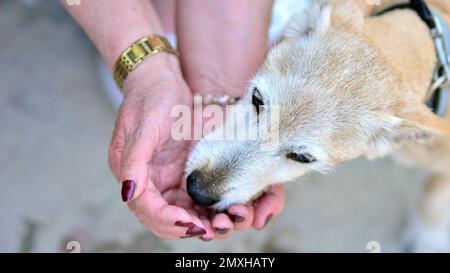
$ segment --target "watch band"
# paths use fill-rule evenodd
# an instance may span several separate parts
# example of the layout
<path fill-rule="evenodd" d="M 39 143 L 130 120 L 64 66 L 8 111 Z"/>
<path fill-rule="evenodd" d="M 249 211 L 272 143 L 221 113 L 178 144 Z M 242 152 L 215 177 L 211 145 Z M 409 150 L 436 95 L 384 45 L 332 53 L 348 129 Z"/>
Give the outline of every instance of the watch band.
<path fill-rule="evenodd" d="M 124 51 L 116 62 L 114 68 L 114 78 L 119 89 L 122 90 L 124 81 L 131 72 L 136 69 L 139 64 L 143 62 L 146 58 L 150 56 L 161 52 L 165 52 L 173 54 L 178 56 L 178 51 L 175 50 L 170 44 L 165 37 L 158 35 L 150 35 L 139 40 L 134 43 Z"/>

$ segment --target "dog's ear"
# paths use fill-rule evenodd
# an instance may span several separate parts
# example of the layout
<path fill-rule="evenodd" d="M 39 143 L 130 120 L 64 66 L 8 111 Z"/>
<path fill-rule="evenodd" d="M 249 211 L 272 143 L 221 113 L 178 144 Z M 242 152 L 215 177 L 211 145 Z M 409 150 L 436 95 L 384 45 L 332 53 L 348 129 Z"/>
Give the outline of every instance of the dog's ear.
<path fill-rule="evenodd" d="M 374 158 L 383 156 L 402 146 L 407 143 L 416 142 L 423 142 L 433 136 L 446 136 L 450 137 L 450 126 L 448 122 L 432 113 L 428 107 L 425 104 L 418 102 L 415 108 L 408 113 L 404 113 L 396 115 L 382 115 L 377 117 L 379 117 L 377 122 L 375 122 L 376 126 L 372 132 L 366 154 L 367 158 Z"/>
<path fill-rule="evenodd" d="M 329 28 L 332 9 L 332 3 L 327 0 L 310 0 L 306 7 L 299 12 L 294 13 L 292 17 L 288 23 L 284 34 L 284 38 L 307 38 L 313 36 L 314 34 L 323 32 Z"/>
<path fill-rule="evenodd" d="M 318 34 L 324 33 L 331 25 L 342 26 L 346 28 L 351 28 L 360 30 L 363 28 L 364 12 L 353 0 L 310 0 L 306 8 L 294 14 L 287 25 L 284 35 L 284 38 L 308 38 Z"/>

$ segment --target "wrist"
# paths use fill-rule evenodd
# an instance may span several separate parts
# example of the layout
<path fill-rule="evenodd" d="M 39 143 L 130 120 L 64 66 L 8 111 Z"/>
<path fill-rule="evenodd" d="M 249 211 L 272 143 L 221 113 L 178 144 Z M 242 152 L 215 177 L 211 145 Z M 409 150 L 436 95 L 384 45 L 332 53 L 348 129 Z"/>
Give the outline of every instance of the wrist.
<path fill-rule="evenodd" d="M 148 59 L 163 53 L 169 53 L 178 56 L 178 52 L 174 49 L 172 47 L 165 37 L 158 35 L 149 35 L 151 36 L 146 36 L 131 44 L 119 57 L 114 66 L 113 72 L 114 78 L 118 87 L 123 91 L 123 85 L 128 76 L 132 73 Z M 173 72 L 177 65 L 171 63 L 170 59 L 159 58 L 155 58 L 155 60 L 165 60 L 165 63 L 157 62 L 153 63 L 153 66 L 157 69 L 157 73 L 161 67 L 161 72 L 165 72 L 165 68 L 170 68 Z"/>
<path fill-rule="evenodd" d="M 171 54 L 165 52 L 161 52 L 161 53 L 151 56 L 146 59 L 133 71 L 132 71 L 124 81 L 123 89 L 125 94 L 132 90 L 141 89 L 145 86 L 153 86 L 162 85 L 178 81 L 181 76 L 181 73 L 179 67 L 179 63 L 177 57 Z"/>
<path fill-rule="evenodd" d="M 108 44 L 108 48 L 104 57 L 109 67 L 113 69 L 116 62 L 120 57 L 124 51 L 134 43 L 143 37 L 147 36 L 151 33 L 158 34 L 153 32 L 148 28 L 142 28 L 134 29 L 131 31 L 123 31 L 120 36 L 115 39 L 113 43 Z"/>
<path fill-rule="evenodd" d="M 213 73 L 205 72 L 207 73 L 198 73 L 185 76 L 188 83 L 194 95 L 209 96 L 217 96 L 228 95 L 232 97 L 242 97 L 245 93 L 245 82 L 236 82 L 234 83 L 229 80 L 222 77 L 217 74 L 213 75 Z"/>
<path fill-rule="evenodd" d="M 137 99 L 154 100 L 159 105 L 175 104 L 192 105 L 192 94 L 184 80 L 179 65 L 178 58 L 171 54 L 163 52 L 150 57 L 143 61 L 139 67 L 134 70 L 124 82 L 123 93 L 126 99 Z"/>

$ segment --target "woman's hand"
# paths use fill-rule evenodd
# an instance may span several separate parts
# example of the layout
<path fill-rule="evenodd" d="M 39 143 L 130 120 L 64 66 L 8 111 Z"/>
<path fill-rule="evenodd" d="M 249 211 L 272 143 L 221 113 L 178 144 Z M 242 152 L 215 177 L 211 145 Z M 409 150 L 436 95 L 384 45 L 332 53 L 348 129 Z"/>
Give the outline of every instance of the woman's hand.
<path fill-rule="evenodd" d="M 208 226 L 208 222 L 203 223 L 188 202 L 181 202 L 189 199 L 181 187 L 182 175 L 187 151 L 185 142 L 175 142 L 171 140 L 170 133 L 173 121 L 170 117 L 170 112 L 173 106 L 180 104 L 191 106 L 192 101 L 190 92 L 181 76 L 177 59 L 166 52 L 149 57 L 134 70 L 124 82 L 124 100 L 119 111 L 109 153 L 109 164 L 115 176 L 122 184 L 122 198 L 127 201 L 130 208 L 147 228 L 160 237 L 174 239 L 186 236 L 202 235 L 211 238 L 212 231 Z M 59 0 L 85 31 L 101 54 L 108 67 L 112 70 L 116 61 L 125 49 L 140 38 L 153 34 L 164 34 L 163 28 L 150 0 L 115 0 L 113 4 L 108 0 L 87 1 L 80 6 L 70 6 L 63 0 Z"/>
<path fill-rule="evenodd" d="M 113 136 L 109 151 L 109 161 L 111 169 L 118 180 L 122 181 L 122 197 L 143 224 L 155 234 L 160 237 L 168 239 L 176 239 L 194 236 L 201 236 L 205 238 L 212 238 L 214 234 L 207 221 L 201 220 L 199 214 L 193 210 L 190 200 L 182 186 L 182 178 L 189 145 L 188 141 L 174 141 L 171 136 L 171 130 L 174 119 L 170 117 L 173 106 L 182 105 L 192 106 L 192 96 L 180 73 L 176 57 L 163 53 L 151 57 L 143 62 L 126 80 L 124 86 L 124 98 L 119 111 Z"/>
<path fill-rule="evenodd" d="M 191 93 L 180 73 L 177 60 L 172 56 L 162 53 L 146 59 L 124 82 L 125 97 L 119 112 L 109 152 L 109 164 L 116 178 L 123 183 L 123 198 L 145 226 L 160 237 L 174 239 L 186 236 L 203 234 L 202 239 L 210 239 L 214 237 L 209 215 L 200 215 L 192 206 L 190 199 L 181 186 L 183 171 L 187 153 L 187 143 L 173 141 L 169 135 L 173 121 L 170 117 L 171 108 L 176 104 L 192 105 Z M 179 7 L 178 22 L 178 36 L 181 53 L 184 57 L 183 66 L 189 86 L 201 94 L 221 95 L 227 89 L 230 95 L 240 95 L 244 89 L 245 82 L 258 66 L 264 57 L 267 28 L 270 16 L 271 0 L 254 0 L 247 2 L 223 0 L 212 1 L 206 10 L 205 1 L 195 0 L 177 1 Z M 116 0 L 113 5 L 107 0 L 90 1 L 78 7 L 68 5 L 66 1 L 59 0 L 89 36 L 111 69 L 120 54 L 133 42 L 147 35 L 165 33 L 150 0 Z M 277 186 L 273 193 L 259 199 L 254 205 L 236 206 L 229 209 L 229 213 L 237 216 L 215 215 L 214 220 L 215 228 L 245 229 L 251 226 L 261 228 L 270 214 L 276 214 L 283 206 L 283 190 Z M 224 6 L 232 11 L 224 13 Z M 234 52 L 231 59 L 229 52 Z"/>
<path fill-rule="evenodd" d="M 226 238 L 230 236 L 233 230 L 243 231 L 249 228 L 253 227 L 259 230 L 265 227 L 271 219 L 279 214 L 284 209 L 284 189 L 283 185 L 278 184 L 272 186 L 260 197 L 252 203 L 244 205 L 233 205 L 225 212 L 219 213 L 214 215 L 211 221 L 211 225 L 216 232 L 216 238 Z"/>

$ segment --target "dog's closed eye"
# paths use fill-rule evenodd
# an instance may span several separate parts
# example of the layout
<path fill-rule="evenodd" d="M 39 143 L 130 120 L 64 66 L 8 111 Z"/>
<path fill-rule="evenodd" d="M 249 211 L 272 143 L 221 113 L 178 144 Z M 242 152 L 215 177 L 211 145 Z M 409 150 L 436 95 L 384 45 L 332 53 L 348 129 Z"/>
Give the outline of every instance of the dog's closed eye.
<path fill-rule="evenodd" d="M 252 103 L 255 108 L 257 115 L 259 115 L 261 106 L 264 106 L 264 102 L 262 97 L 257 87 L 256 86 L 253 90 L 252 101 Z"/>
<path fill-rule="evenodd" d="M 313 156 L 308 153 L 289 153 L 285 156 L 289 159 L 302 163 L 306 164 L 315 162 L 316 161 L 317 161 Z"/>

